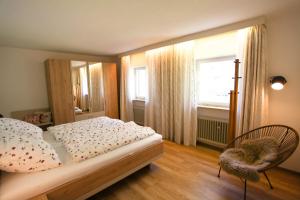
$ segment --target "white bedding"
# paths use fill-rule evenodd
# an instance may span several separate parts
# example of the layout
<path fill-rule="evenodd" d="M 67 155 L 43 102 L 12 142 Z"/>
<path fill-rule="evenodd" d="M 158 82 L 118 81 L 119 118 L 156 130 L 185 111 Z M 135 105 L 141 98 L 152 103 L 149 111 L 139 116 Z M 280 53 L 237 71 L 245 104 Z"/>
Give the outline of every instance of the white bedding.
<path fill-rule="evenodd" d="M 62 167 L 55 168 L 50 170 L 39 172 L 24 174 L 11 173 L 1 172 L 0 200 L 6 200 L 27 199 L 47 191 L 72 180 L 86 175 L 102 167 L 110 164 L 136 151 L 151 145 L 160 143 L 162 139 L 161 135 L 155 134 L 144 139 L 121 147 L 112 151 L 78 163 L 72 161 L 71 157 L 62 144 L 56 141 L 50 133 L 44 132 L 44 139 L 48 142 L 53 145 L 60 158 L 63 163 Z"/>
<path fill-rule="evenodd" d="M 53 133 L 56 139 L 62 142 L 66 148 L 67 151 L 72 155 L 72 159 L 77 162 L 91 158 L 101 154 L 103 154 L 118 148 L 122 146 L 127 145 L 133 142 L 138 141 L 155 134 L 155 131 L 149 127 L 145 127 L 137 125 L 133 122 L 128 122 L 126 123 L 120 120 L 108 118 L 109 117 L 96 117 L 98 118 L 89 119 L 71 123 L 64 124 L 48 128 L 49 132 Z"/>

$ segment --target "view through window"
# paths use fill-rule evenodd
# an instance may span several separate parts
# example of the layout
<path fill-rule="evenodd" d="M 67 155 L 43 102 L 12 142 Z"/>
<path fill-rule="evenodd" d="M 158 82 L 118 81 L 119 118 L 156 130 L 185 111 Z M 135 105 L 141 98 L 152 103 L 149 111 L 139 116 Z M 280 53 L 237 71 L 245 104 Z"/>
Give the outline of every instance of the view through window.
<path fill-rule="evenodd" d="M 135 98 L 140 100 L 144 100 L 146 95 L 147 88 L 146 87 L 146 68 L 144 67 L 136 67 L 135 69 L 134 67 L 135 87 Z"/>
<path fill-rule="evenodd" d="M 213 58 L 202 60 L 197 60 L 196 64 L 197 66 L 197 82 L 198 104 L 204 106 L 208 106 L 228 108 L 229 106 L 230 97 L 229 93 L 233 88 L 234 81 L 232 78 L 234 75 L 234 62 L 235 56 L 227 56 L 225 57 L 221 57 Z"/>

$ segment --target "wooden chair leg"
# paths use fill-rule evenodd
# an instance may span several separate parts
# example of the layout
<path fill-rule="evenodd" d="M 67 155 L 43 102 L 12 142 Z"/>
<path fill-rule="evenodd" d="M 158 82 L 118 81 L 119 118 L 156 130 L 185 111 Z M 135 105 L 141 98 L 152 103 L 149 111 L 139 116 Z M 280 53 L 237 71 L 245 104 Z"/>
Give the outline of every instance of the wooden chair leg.
<path fill-rule="evenodd" d="M 245 179 L 244 184 L 244 200 L 246 200 L 247 186 L 247 179 Z"/>
<path fill-rule="evenodd" d="M 220 179 L 221 167 L 220 165 L 218 176 Z"/>
<path fill-rule="evenodd" d="M 265 171 L 263 173 L 266 178 L 269 184 L 271 190 L 272 188 L 273 190 L 273 187 Z"/>

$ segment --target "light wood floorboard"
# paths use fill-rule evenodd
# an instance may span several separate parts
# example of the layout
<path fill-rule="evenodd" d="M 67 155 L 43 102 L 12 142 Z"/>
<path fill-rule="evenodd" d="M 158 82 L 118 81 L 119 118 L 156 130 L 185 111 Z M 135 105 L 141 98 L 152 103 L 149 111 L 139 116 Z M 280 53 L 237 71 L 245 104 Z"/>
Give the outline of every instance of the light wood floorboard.
<path fill-rule="evenodd" d="M 228 174 L 222 170 L 221 178 L 217 178 L 218 168 L 218 160 L 219 152 L 207 148 L 201 147 L 194 148 L 175 144 L 171 142 L 164 141 L 164 155 L 148 167 L 144 168 L 130 176 L 99 193 L 90 198 L 96 200 L 138 200 L 142 199 L 151 200 L 155 199 L 170 200 L 188 199 L 207 200 L 236 200 L 243 199 L 243 182 L 238 178 Z M 262 174 L 260 182 L 248 184 L 247 199 L 250 200 L 270 199 L 279 200 L 300 200 L 300 175 L 282 169 L 276 168 L 267 172 L 275 189 L 269 189 L 267 182 Z"/>

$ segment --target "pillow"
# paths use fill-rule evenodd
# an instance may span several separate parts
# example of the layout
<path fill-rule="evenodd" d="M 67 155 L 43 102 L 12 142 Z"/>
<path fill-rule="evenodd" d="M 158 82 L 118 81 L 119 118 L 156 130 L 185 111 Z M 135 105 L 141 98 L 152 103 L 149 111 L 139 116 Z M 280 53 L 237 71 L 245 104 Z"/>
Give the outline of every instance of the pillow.
<path fill-rule="evenodd" d="M 0 131 L 0 169 L 4 171 L 11 172 L 33 172 L 50 169 L 61 165 L 61 162 L 58 156 L 52 146 L 43 140 L 32 136 L 29 134 L 14 134 L 10 131 Z"/>
<path fill-rule="evenodd" d="M 5 132 L 10 133 L 14 135 L 26 135 L 41 139 L 43 139 L 42 134 L 43 134 L 43 130 L 40 128 L 32 124 L 22 121 L 14 119 L 8 118 L 0 118 L 0 132 L 7 131 Z"/>

